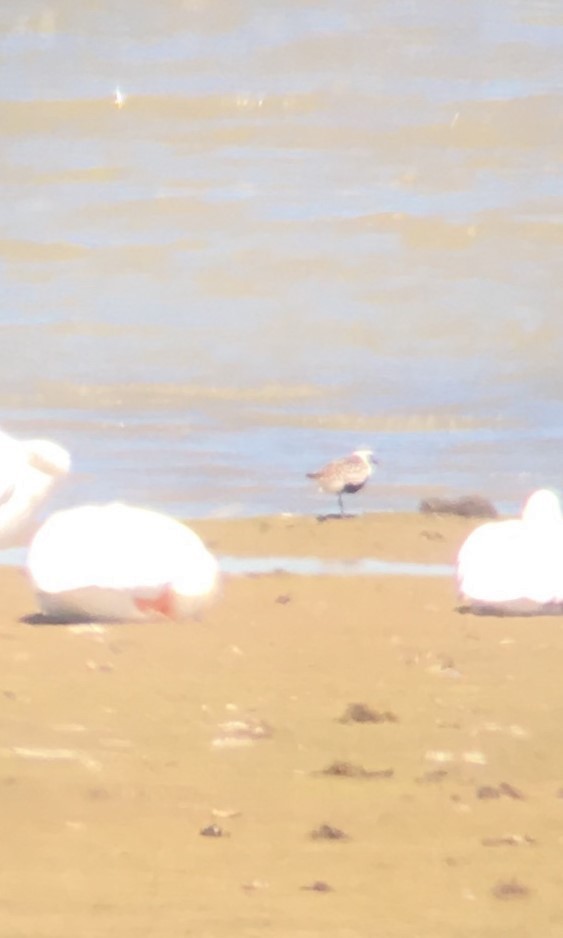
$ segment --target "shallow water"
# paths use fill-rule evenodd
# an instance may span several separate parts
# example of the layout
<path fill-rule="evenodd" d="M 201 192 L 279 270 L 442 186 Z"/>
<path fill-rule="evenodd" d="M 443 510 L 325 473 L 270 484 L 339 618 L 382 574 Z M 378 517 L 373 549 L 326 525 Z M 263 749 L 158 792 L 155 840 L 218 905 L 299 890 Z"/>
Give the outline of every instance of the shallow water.
<path fill-rule="evenodd" d="M 454 566 L 447 564 L 435 564 L 387 561 L 371 558 L 364 558 L 357 560 L 346 560 L 330 559 L 308 556 L 304 557 L 288 556 L 232 556 L 224 555 L 218 557 L 221 569 L 225 574 L 244 575 L 255 574 L 264 575 L 282 572 L 297 575 L 342 575 L 346 576 L 361 575 L 444 576 L 453 576 Z M 24 567 L 25 563 L 25 549 L 17 548 L 0 551 L 0 566 Z"/>
<path fill-rule="evenodd" d="M 364 575 L 423 576 L 453 576 L 454 566 L 446 564 L 432 564 L 386 561 L 370 558 L 364 558 L 360 560 L 329 560 L 325 558 L 288 556 L 282 557 L 244 557 L 222 556 L 220 560 L 221 569 L 226 573 L 238 575 L 243 574 L 266 574 L 281 573 L 322 576 L 329 575 L 345 576 Z"/>
<path fill-rule="evenodd" d="M 0 11 L 1 76 L 0 119 L 0 267 L 4 296 L 0 316 L 0 423 L 13 433 L 53 436 L 75 454 L 76 477 L 59 495 L 59 505 L 85 499 L 126 498 L 186 517 L 331 510 L 303 473 L 361 444 L 372 446 L 382 460 L 377 479 L 354 500 L 359 509 L 412 508 L 423 494 L 482 491 L 510 510 L 535 486 L 559 484 L 561 441 L 561 243 L 563 239 L 562 108 L 563 15 L 557 1 L 450 4 L 443 0 L 264 3 L 248 0 L 219 4 L 188 0 L 180 4 L 31 2 L 7 1 Z M 121 109 L 112 102 L 116 85 L 127 96 Z"/>

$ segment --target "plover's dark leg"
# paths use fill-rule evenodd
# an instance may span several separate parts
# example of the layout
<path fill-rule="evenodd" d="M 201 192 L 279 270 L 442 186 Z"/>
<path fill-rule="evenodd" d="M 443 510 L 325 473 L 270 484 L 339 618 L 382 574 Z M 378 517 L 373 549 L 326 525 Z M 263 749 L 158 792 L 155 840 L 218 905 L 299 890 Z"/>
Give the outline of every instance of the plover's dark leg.
<path fill-rule="evenodd" d="M 344 510 L 343 505 L 341 492 L 340 494 L 339 492 L 338 497 L 339 504 L 341 516 L 344 516 Z"/>

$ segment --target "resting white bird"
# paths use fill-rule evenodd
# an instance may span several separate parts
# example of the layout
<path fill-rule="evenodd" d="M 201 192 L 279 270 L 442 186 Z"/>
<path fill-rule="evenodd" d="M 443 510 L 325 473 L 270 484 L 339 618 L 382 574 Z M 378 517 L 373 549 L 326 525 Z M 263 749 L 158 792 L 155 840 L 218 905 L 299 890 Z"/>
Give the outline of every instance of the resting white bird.
<path fill-rule="evenodd" d="M 460 549 L 457 560 L 457 579 L 460 598 L 472 611 L 526 614 L 555 611 L 563 604 L 563 520 L 559 500 L 550 490 L 538 490 L 531 495 L 524 508 L 521 519 L 486 523 L 470 534 Z"/>
<path fill-rule="evenodd" d="M 38 511 L 49 496 L 58 480 L 68 474 L 71 462 L 69 453 L 58 444 L 45 440 L 18 441 L 0 430 L 0 550 L 28 544 L 36 526 Z"/>
<path fill-rule="evenodd" d="M 218 587 L 219 568 L 216 560 L 193 531 L 178 521 L 156 512 L 119 503 L 87 505 L 56 512 L 46 520 L 33 539 L 28 553 L 27 566 L 43 613 L 60 621 L 107 620 L 147 620 L 162 616 L 180 620 L 198 613 L 214 595 Z"/>

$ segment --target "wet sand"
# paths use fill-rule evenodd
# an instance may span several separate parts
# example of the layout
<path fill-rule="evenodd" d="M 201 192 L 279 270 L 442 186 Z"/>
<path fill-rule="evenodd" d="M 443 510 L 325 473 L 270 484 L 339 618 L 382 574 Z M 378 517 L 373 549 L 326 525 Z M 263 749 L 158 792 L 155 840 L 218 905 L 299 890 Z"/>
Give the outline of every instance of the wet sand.
<path fill-rule="evenodd" d="M 221 597 L 202 622 L 96 627 L 33 626 L 21 620 L 35 611 L 33 597 L 22 571 L 2 568 L 0 785 L 3 801 L 0 896 L 0 935 L 60 938 L 80 936 L 294 936 L 471 938 L 562 934 L 560 851 L 563 834 L 563 765 L 560 755 L 562 619 L 474 617 L 457 613 L 454 584 L 449 578 L 267 575 L 226 578 Z M 340 521 L 288 517 L 194 524 L 219 553 L 292 554 L 449 562 L 472 523 L 455 519 L 383 515 Z M 353 702 L 366 705 L 354 715 L 372 719 L 342 721 Z"/>

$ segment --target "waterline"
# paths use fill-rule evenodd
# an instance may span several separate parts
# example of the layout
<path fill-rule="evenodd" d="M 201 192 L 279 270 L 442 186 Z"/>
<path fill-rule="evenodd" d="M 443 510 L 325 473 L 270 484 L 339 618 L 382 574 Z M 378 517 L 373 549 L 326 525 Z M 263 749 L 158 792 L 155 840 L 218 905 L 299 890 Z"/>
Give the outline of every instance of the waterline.
<path fill-rule="evenodd" d="M 285 573 L 293 575 L 326 576 L 343 576 L 374 575 L 448 577 L 454 575 L 454 566 L 447 564 L 430 564 L 411 562 L 387 561 L 374 558 L 364 558 L 349 560 L 323 558 L 312 556 L 239 556 L 225 555 L 218 558 L 222 572 L 231 575 L 272 575 L 276 573 Z M 26 548 L 14 548 L 0 551 L 0 566 L 25 567 Z"/>
<path fill-rule="evenodd" d="M 364 558 L 352 560 L 329 559 L 317 557 L 288 556 L 244 557 L 224 556 L 219 559 L 223 572 L 233 575 L 264 575 L 278 573 L 319 576 L 324 575 L 349 576 L 366 575 L 425 576 L 450 577 L 454 572 L 454 566 L 447 564 L 429 564 L 410 562 L 387 561 L 374 558 Z"/>

